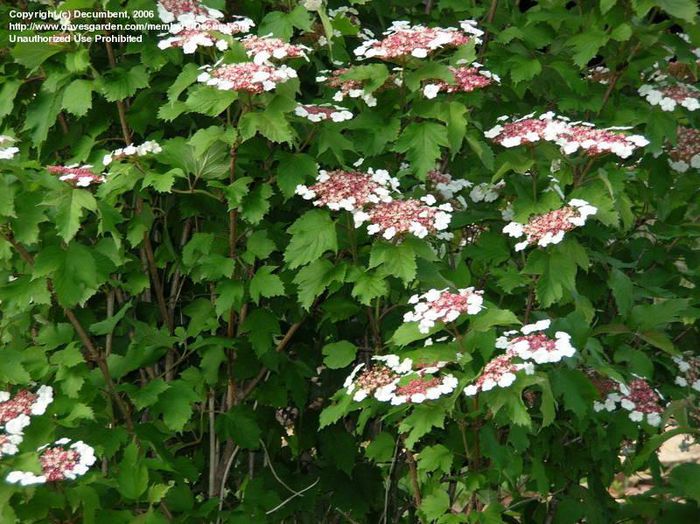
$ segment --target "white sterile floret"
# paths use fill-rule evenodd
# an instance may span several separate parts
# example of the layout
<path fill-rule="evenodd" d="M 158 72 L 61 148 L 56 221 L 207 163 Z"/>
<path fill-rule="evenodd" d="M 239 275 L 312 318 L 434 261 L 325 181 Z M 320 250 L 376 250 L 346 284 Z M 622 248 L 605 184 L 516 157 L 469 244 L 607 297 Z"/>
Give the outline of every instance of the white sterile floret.
<path fill-rule="evenodd" d="M 545 330 L 549 328 L 551 324 L 551 320 L 547 319 L 543 319 L 532 324 L 524 325 L 520 330 L 522 334 L 527 335 L 537 331 L 541 331 Z"/>
<path fill-rule="evenodd" d="M 517 238 L 522 237 L 524 233 L 522 224 L 515 222 L 511 222 L 503 228 L 503 233 L 507 234 L 511 237 Z"/>
<path fill-rule="evenodd" d="M 9 136 L 5 135 L 0 135 L 0 160 L 7 160 L 11 159 L 19 152 L 19 148 L 10 145 L 14 143 L 15 139 Z"/>

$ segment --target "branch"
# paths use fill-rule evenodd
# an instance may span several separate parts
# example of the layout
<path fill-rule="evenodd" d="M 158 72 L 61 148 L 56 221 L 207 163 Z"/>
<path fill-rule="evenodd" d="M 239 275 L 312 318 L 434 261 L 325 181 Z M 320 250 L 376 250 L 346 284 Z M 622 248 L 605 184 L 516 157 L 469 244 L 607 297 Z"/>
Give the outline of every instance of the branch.
<path fill-rule="evenodd" d="M 241 392 L 239 399 L 239 403 L 246 398 L 264 377 L 268 370 L 267 368 L 263 367 L 255 378 L 251 380 Z M 283 338 L 278 344 L 275 350 L 278 353 L 284 350 L 287 345 L 300 326 L 304 319 L 292 324 Z"/>
<path fill-rule="evenodd" d="M 417 468 L 414 456 L 410 450 L 406 447 L 406 460 L 409 470 L 409 475 L 413 492 L 414 503 L 417 510 L 422 502 L 422 498 L 418 481 Z M 405 437 L 402 437 L 403 442 L 405 446 Z"/>

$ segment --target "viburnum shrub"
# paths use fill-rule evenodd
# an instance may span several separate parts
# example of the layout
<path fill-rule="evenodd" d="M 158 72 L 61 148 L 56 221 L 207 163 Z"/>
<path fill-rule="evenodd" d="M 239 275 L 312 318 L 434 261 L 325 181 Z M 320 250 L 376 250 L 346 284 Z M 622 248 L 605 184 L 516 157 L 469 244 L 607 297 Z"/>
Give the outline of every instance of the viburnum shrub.
<path fill-rule="evenodd" d="M 6 523 L 326 523 L 691 523 L 700 520 L 700 466 L 682 455 L 700 436 L 699 131 L 700 29 L 693 0 L 550 0 L 543 2 L 439 0 L 160 0 L 21 0 L 1 4 L 0 97 L 0 522 Z M 57 33 L 36 25 L 22 33 L 7 25 L 49 10 L 66 12 Z M 674 436 L 680 459 L 661 462 L 658 449 Z M 51 35 L 93 38 L 23 42 L 16 36 Z M 647 488 L 627 490 L 627 478 L 641 473 Z M 130 17 L 81 17 L 80 12 L 103 14 L 125 12 Z M 85 28 L 77 24 L 108 21 L 116 27 Z M 162 25 L 133 29 L 134 22 Z"/>

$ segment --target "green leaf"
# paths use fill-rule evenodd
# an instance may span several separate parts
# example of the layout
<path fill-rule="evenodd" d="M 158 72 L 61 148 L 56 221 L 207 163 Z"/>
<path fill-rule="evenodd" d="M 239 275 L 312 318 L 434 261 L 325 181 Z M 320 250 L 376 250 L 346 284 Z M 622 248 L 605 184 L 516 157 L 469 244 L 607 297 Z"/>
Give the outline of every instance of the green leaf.
<path fill-rule="evenodd" d="M 700 503 L 700 464 L 690 463 L 678 465 L 671 470 L 669 477 L 670 484 L 684 496 L 697 502 Z"/>
<path fill-rule="evenodd" d="M 224 188 L 224 192 L 226 196 L 228 204 L 228 211 L 236 209 L 240 207 L 244 198 L 250 191 L 249 187 L 253 180 L 249 177 L 242 177 L 235 180 L 235 181 Z"/>
<path fill-rule="evenodd" d="M 299 301 L 303 308 L 308 310 L 316 298 L 334 281 L 343 282 L 345 277 L 345 269 L 342 267 L 336 267 L 328 260 L 320 258 L 299 270 L 292 281 L 297 285 Z"/>
<path fill-rule="evenodd" d="M 405 153 L 408 160 L 418 176 L 423 178 L 427 172 L 434 168 L 436 161 L 441 155 L 440 147 L 447 147 L 451 144 L 449 143 L 447 130 L 443 125 L 433 122 L 423 122 L 419 123 L 412 123 L 408 125 L 400 136 L 394 147 L 394 150 L 401 153 Z"/>
<path fill-rule="evenodd" d="M 223 280 L 216 286 L 216 291 L 217 297 L 215 306 L 216 314 L 220 317 L 232 309 L 235 311 L 239 311 L 243 304 L 245 290 L 243 282 L 232 280 Z"/>
<path fill-rule="evenodd" d="M 399 426 L 399 432 L 406 433 L 405 444 L 407 448 L 412 449 L 418 440 L 430 432 L 434 427 L 443 428 L 446 415 L 444 411 L 437 406 L 422 404 L 416 407 L 411 414 L 402 421 Z"/>
<path fill-rule="evenodd" d="M 324 364 L 331 369 L 338 369 L 346 367 L 354 361 L 357 351 L 357 347 L 350 342 L 344 340 L 325 345 L 322 349 L 322 353 L 324 356 Z"/>
<path fill-rule="evenodd" d="M 373 268 L 381 266 L 384 272 L 389 275 L 395 276 L 403 280 L 406 285 L 415 279 L 417 266 L 416 261 L 416 255 L 413 249 L 409 243 L 392 244 L 381 241 L 373 243 L 370 254 L 369 268 Z"/>
<path fill-rule="evenodd" d="M 438 488 L 423 499 L 420 506 L 420 510 L 428 521 L 434 521 L 449 511 L 450 499 L 448 492 Z"/>
<path fill-rule="evenodd" d="M 268 232 L 265 230 L 257 230 L 246 240 L 246 250 L 242 257 L 247 263 L 253 263 L 256 259 L 260 260 L 264 260 L 273 252 L 277 250 L 275 242 L 268 237 Z"/>
<path fill-rule="evenodd" d="M 586 375 L 579 371 L 565 368 L 560 368 L 550 374 L 551 385 L 556 396 L 562 398 L 564 408 L 574 413 L 579 420 L 583 420 L 591 411 L 593 402 L 598 396 L 596 389 Z"/>
<path fill-rule="evenodd" d="M 141 64 L 127 69 L 120 67 L 114 69 L 110 71 L 96 81 L 96 85 L 107 101 L 113 102 L 127 98 L 133 95 L 140 89 L 147 87 L 149 83 L 149 77 L 145 67 Z"/>
<path fill-rule="evenodd" d="M 308 180 L 314 179 L 318 173 L 318 166 L 314 158 L 305 154 L 294 154 L 282 152 L 279 157 L 279 162 L 275 181 L 286 200 L 294 196 L 297 185 L 305 183 Z"/>
<path fill-rule="evenodd" d="M 653 304 L 642 304 L 634 306 L 631 311 L 630 320 L 632 324 L 640 329 L 649 329 L 660 326 L 679 321 L 689 308 L 689 303 L 687 299 L 676 298 L 676 299 L 661 300 Z"/>
<path fill-rule="evenodd" d="M 598 50 L 608 42 L 609 38 L 608 34 L 601 29 L 593 27 L 588 27 L 586 31 L 569 39 L 566 43 L 574 48 L 574 63 L 580 67 L 585 67 L 588 63 L 598 52 Z"/>
<path fill-rule="evenodd" d="M 619 312 L 624 318 L 628 315 L 633 305 L 634 300 L 633 293 L 633 284 L 629 277 L 624 273 L 618 269 L 612 268 L 608 281 Z"/>
<path fill-rule="evenodd" d="M 162 413 L 164 423 L 172 431 L 179 432 L 183 430 L 186 424 L 191 417 L 193 412 L 193 404 L 201 399 L 192 388 L 191 385 L 183 380 L 176 380 L 169 383 L 170 387 L 159 395 L 158 401 L 154 408 L 158 412 Z"/>
<path fill-rule="evenodd" d="M 58 234 L 65 242 L 69 242 L 76 234 L 80 227 L 80 222 L 83 214 L 83 210 L 96 211 L 97 207 L 95 199 L 91 193 L 85 190 L 76 188 L 67 188 L 56 196 L 56 198 L 49 202 L 55 208 L 55 216 L 54 223 Z"/>
<path fill-rule="evenodd" d="M 649 457 L 666 441 L 678 435 L 686 434 L 691 435 L 700 436 L 700 429 L 685 427 L 677 427 L 659 434 L 651 436 L 639 452 L 625 463 L 624 468 L 626 474 L 630 475 L 645 465 L 649 461 Z"/>
<path fill-rule="evenodd" d="M 658 6 L 669 14 L 675 17 L 683 20 L 689 23 L 696 23 L 695 17 L 696 18 L 698 7 L 697 3 L 693 0 L 654 0 L 654 5 Z"/>
<path fill-rule="evenodd" d="M 606 14 L 617 2 L 617 0 L 600 0 L 600 1 L 599 5 L 601 14 Z"/>
<path fill-rule="evenodd" d="M 106 335 L 114 331 L 116 326 L 124 317 L 127 311 L 132 307 L 132 303 L 127 303 L 114 315 L 100 322 L 89 325 L 89 331 L 96 335 Z"/>
<path fill-rule="evenodd" d="M 283 296 L 285 293 L 284 286 L 279 276 L 272 274 L 277 268 L 274 266 L 270 266 L 266 265 L 259 268 L 250 282 L 250 296 L 257 305 L 261 297 L 268 298 L 278 296 Z"/>
<path fill-rule="evenodd" d="M 467 107 L 457 102 L 452 102 L 448 104 L 447 133 L 450 151 L 453 157 L 460 151 L 463 142 L 466 135 L 467 123 Z M 472 141 L 476 144 L 480 142 L 472 140 L 469 145 L 472 146 Z M 477 154 L 482 161 L 485 161 L 477 151 Z M 490 151 L 485 145 L 482 149 Z"/>
<path fill-rule="evenodd" d="M 383 86 L 389 76 L 389 71 L 385 64 L 370 64 L 368 65 L 354 66 L 340 76 L 342 80 L 352 80 L 362 82 L 363 87 L 366 92 L 370 93 Z"/>
<path fill-rule="evenodd" d="M 536 76 L 540 74 L 543 69 L 539 60 L 535 58 L 528 58 L 516 55 L 509 60 L 510 66 L 510 75 L 514 84 L 517 84 L 523 81 L 527 81 L 531 80 Z"/>
<path fill-rule="evenodd" d="M 76 242 L 71 242 L 65 251 L 56 246 L 46 248 L 38 254 L 35 262 L 34 271 L 34 277 L 49 277 L 53 279 L 54 290 L 61 305 L 71 307 L 86 300 L 96 292 L 101 284 L 107 277 L 104 273 L 98 274 L 98 266 L 92 250 Z"/>
<path fill-rule="evenodd" d="M 176 100 L 185 89 L 195 82 L 197 77 L 200 73 L 199 67 L 194 63 L 187 63 L 182 69 L 175 80 L 170 86 L 167 91 L 168 100 L 172 102 Z"/>
<path fill-rule="evenodd" d="M 396 445 L 393 436 L 387 432 L 381 432 L 374 437 L 370 442 L 365 451 L 365 456 L 376 463 L 386 462 L 390 462 L 392 459 Z"/>
<path fill-rule="evenodd" d="M 61 92 L 57 93 L 53 93 L 41 91 L 34 101 L 28 106 L 25 122 L 23 128 L 24 131 L 30 131 L 31 142 L 38 150 L 47 138 L 49 129 L 55 124 L 58 115 L 60 111 L 63 97 Z"/>
<path fill-rule="evenodd" d="M 241 206 L 241 216 L 249 223 L 254 225 L 260 222 L 270 209 L 270 198 L 273 194 L 273 189 L 270 183 L 266 183 L 257 186 L 245 196 Z"/>
<path fill-rule="evenodd" d="M 61 52 L 65 52 L 66 46 L 49 43 L 35 42 L 20 42 L 12 49 L 11 53 L 15 61 L 32 71 L 38 67 L 51 56 Z"/>
<path fill-rule="evenodd" d="M 336 422 L 346 415 L 352 403 L 352 397 L 348 395 L 343 395 L 339 402 L 329 405 L 322 411 L 319 417 L 319 429 L 322 429 Z"/>
<path fill-rule="evenodd" d="M 291 235 L 291 239 L 283 257 L 291 270 L 316 260 L 327 251 L 336 252 L 338 247 L 335 226 L 328 212 L 324 210 L 312 210 L 307 212 L 295 221 L 288 230 Z"/>
<path fill-rule="evenodd" d="M 130 393 L 129 396 L 137 409 L 142 409 L 155 405 L 161 394 L 170 388 L 170 385 L 162 379 L 155 379 L 150 381 L 144 386 Z"/>
<path fill-rule="evenodd" d="M 577 271 L 577 265 L 586 269 L 588 265 L 588 257 L 582 246 L 574 241 L 568 241 L 557 245 L 548 251 L 538 250 L 530 254 L 523 272 L 527 274 L 538 274 L 540 278 L 537 284 L 537 298 L 542 307 L 547 307 L 563 298 L 565 290 L 571 293 L 575 291 L 575 279 Z"/>
<path fill-rule="evenodd" d="M 271 34 L 284 40 L 288 41 L 296 28 L 306 31 L 311 31 L 311 20 L 309 12 L 299 4 L 289 13 L 274 11 L 267 14 L 260 23 L 259 34 L 264 35 Z"/>
<path fill-rule="evenodd" d="M 169 193 L 173 186 L 176 178 L 184 178 L 185 176 L 181 169 L 175 168 L 164 173 L 160 173 L 152 171 L 149 171 L 144 178 L 143 183 L 143 188 L 151 187 L 160 193 Z"/>
<path fill-rule="evenodd" d="M 237 405 L 223 415 L 222 422 L 220 422 L 220 432 L 223 436 L 231 438 L 235 444 L 240 446 L 244 449 L 258 449 L 260 446 L 260 440 L 262 432 L 255 418 L 255 412 L 248 406 Z"/>
<path fill-rule="evenodd" d="M 451 451 L 443 445 L 438 444 L 431 446 L 427 446 L 420 452 L 418 460 L 418 470 L 427 472 L 440 471 L 445 473 L 449 473 L 453 462 L 453 456 Z"/>
<path fill-rule="evenodd" d="M 122 460 L 119 466 L 119 471 L 117 475 L 117 482 L 119 489 L 119 493 L 125 498 L 131 500 L 137 500 L 145 493 L 148 487 L 149 474 L 148 469 L 139 456 L 139 449 L 135 443 L 131 443 L 126 449 Z"/>
<path fill-rule="evenodd" d="M 209 86 L 200 85 L 191 90 L 185 102 L 190 111 L 203 114 L 210 116 L 217 116 L 226 110 L 237 98 L 237 92 L 233 91 L 225 91 Z"/>
<path fill-rule="evenodd" d="M 272 349 L 273 345 L 274 337 L 281 333 L 279 322 L 276 316 L 269 311 L 264 309 L 257 309 L 247 316 L 241 328 L 241 333 L 249 333 L 248 337 L 255 353 L 260 357 Z"/>
<path fill-rule="evenodd" d="M 283 112 L 268 110 L 263 112 L 246 112 L 240 119 L 238 128 L 242 141 L 247 141 L 258 133 L 269 140 L 276 143 L 291 143 L 295 135 L 286 118 Z"/>
<path fill-rule="evenodd" d="M 92 107 L 92 100 L 93 84 L 91 81 L 78 79 L 69 84 L 64 92 L 62 106 L 65 110 L 74 115 L 80 117 L 85 115 Z"/>
<path fill-rule="evenodd" d="M 236 134 L 236 130 L 230 127 L 227 129 L 220 126 L 211 126 L 207 128 L 200 129 L 192 135 L 188 142 L 194 149 L 194 153 L 196 157 L 200 157 L 204 156 L 207 150 L 216 142 L 222 142 L 228 145 L 232 145 L 235 140 Z"/>
<path fill-rule="evenodd" d="M 11 384 L 22 384 L 30 381 L 31 377 L 22 364 L 22 353 L 6 347 L 3 347 L 0 351 L 0 382 Z"/>
<path fill-rule="evenodd" d="M 14 79 L 7 79 L 2 85 L 0 92 L 0 123 L 4 118 L 4 117 L 11 113 L 14 105 L 13 103 L 17 93 L 22 83 L 20 80 Z"/>
<path fill-rule="evenodd" d="M 413 342 L 427 338 L 433 333 L 442 329 L 442 325 L 438 324 L 428 333 L 422 333 L 419 331 L 417 322 L 411 322 L 407 323 L 404 323 L 399 326 L 393 334 L 389 342 L 394 345 L 401 346 L 405 346 Z"/>
<path fill-rule="evenodd" d="M 382 274 L 375 272 L 363 272 L 354 282 L 354 284 L 351 295 L 359 300 L 359 302 L 365 305 L 370 305 L 373 299 L 386 295 L 389 291 L 389 286 L 387 281 Z"/>
<path fill-rule="evenodd" d="M 486 310 L 480 313 L 473 318 L 470 317 L 469 328 L 473 331 L 490 331 L 493 326 L 511 326 L 521 323 L 512 311 L 505 309 L 500 309 L 496 307 L 487 307 Z"/>

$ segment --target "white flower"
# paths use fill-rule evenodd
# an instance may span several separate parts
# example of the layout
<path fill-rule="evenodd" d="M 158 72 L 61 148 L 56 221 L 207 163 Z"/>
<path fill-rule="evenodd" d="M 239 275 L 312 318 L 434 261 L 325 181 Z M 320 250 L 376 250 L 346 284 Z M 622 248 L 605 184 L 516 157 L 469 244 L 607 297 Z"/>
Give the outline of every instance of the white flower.
<path fill-rule="evenodd" d="M 423 93 L 426 98 L 431 99 L 436 98 L 438 94 L 440 91 L 440 85 L 436 84 L 426 84 L 423 89 Z"/>

